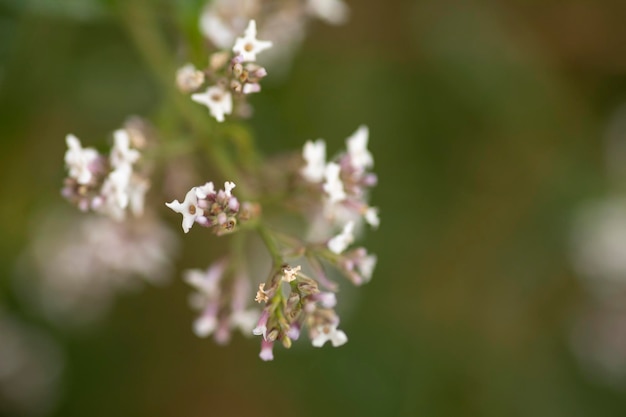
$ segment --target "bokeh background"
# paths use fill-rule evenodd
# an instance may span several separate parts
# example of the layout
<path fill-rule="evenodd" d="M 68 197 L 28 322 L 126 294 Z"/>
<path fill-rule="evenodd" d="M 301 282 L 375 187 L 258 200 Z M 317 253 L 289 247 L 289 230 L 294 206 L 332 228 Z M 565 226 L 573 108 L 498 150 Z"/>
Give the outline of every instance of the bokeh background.
<path fill-rule="evenodd" d="M 64 365 L 47 414 L 4 408 L 3 415 L 100 416 L 469 416 L 626 416 L 626 319 L 618 302 L 605 306 L 578 271 L 572 255 L 572 229 L 581 206 L 620 194 L 619 154 L 612 170 L 607 164 L 607 137 L 626 140 L 626 129 L 620 129 L 620 107 L 626 99 L 626 3 L 618 1 L 503 1 L 348 1 L 352 11 L 348 25 L 334 27 L 315 21 L 289 69 L 254 98 L 255 115 L 248 123 L 262 152 L 268 155 L 299 148 L 306 139 L 325 138 L 332 153 L 361 122 L 370 126 L 370 143 L 380 181 L 372 201 L 381 208 L 382 226 L 365 236 L 364 244 L 380 258 L 373 281 L 357 291 L 346 290 L 349 301 L 340 315 L 350 342 L 341 348 L 315 350 L 301 342 L 289 352 L 277 347 L 273 363 L 258 360 L 258 341 L 237 335 L 227 348 L 195 337 L 190 330 L 194 313 L 187 307 L 188 288 L 176 277 L 168 287 L 145 286 L 143 290 L 118 297 L 114 310 L 101 321 L 80 330 L 53 325 L 23 303 L 16 290 L 17 264 L 38 230 L 36 220 L 41 213 L 65 205 L 58 193 L 63 177 L 64 136 L 70 131 L 83 138 L 105 137 L 130 115 L 163 119 L 165 89 L 129 36 L 128 25 L 137 10 L 148 8 L 162 23 L 164 31 L 175 41 L 172 15 L 189 24 L 186 37 L 196 29 L 200 1 L 1 0 L 0 9 L 0 310 L 57 346 Z M 202 246 L 185 246 L 178 265 L 190 268 L 189 259 L 213 259 L 222 249 L 210 236 Z M 180 53 L 172 48 L 171 65 L 180 65 Z M 179 216 L 166 216 L 173 227 L 178 227 Z"/>

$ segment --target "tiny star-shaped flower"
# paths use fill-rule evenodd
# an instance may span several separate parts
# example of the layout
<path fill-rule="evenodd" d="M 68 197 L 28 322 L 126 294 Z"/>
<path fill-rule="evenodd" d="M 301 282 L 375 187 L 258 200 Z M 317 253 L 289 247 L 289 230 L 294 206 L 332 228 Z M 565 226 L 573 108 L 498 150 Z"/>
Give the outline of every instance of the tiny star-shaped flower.
<path fill-rule="evenodd" d="M 196 186 L 187 193 L 183 202 L 181 204 L 177 199 L 165 205 L 177 213 L 182 214 L 183 218 L 182 223 L 182 227 L 185 233 L 187 233 L 194 223 L 197 218 L 203 215 L 203 210 L 197 206 L 198 202 L 196 192 Z"/>
<path fill-rule="evenodd" d="M 233 52 L 241 56 L 243 62 L 255 62 L 257 54 L 269 48 L 273 45 L 271 41 L 264 41 L 256 39 L 257 33 L 256 24 L 255 20 L 250 20 L 243 37 L 237 38 L 233 47 Z"/>
<path fill-rule="evenodd" d="M 196 102 L 207 106 L 211 115 L 219 122 L 224 122 L 225 116 L 231 114 L 233 105 L 231 93 L 216 85 L 210 87 L 203 93 L 199 93 L 191 95 L 191 99 Z"/>
<path fill-rule="evenodd" d="M 327 325 L 325 326 L 317 326 L 317 335 L 312 341 L 312 345 L 315 347 L 322 347 L 326 342 L 330 340 L 334 348 L 345 344 L 348 340 L 346 334 L 342 331 L 337 329 L 336 325 Z"/>

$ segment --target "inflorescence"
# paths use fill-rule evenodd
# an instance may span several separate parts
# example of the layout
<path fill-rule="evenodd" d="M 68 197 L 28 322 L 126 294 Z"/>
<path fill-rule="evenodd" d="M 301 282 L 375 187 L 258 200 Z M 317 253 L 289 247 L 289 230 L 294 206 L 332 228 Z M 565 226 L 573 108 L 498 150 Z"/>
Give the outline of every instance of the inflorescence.
<path fill-rule="evenodd" d="M 377 258 L 362 247 L 353 245 L 366 225 L 375 229 L 379 227 L 379 209 L 369 204 L 369 193 L 378 181 L 373 171 L 374 159 L 368 148 L 369 129 L 361 125 L 346 141 L 346 150 L 327 160 L 326 143 L 321 139 L 306 142 L 301 152 L 292 152 L 280 175 L 289 180 L 274 184 L 269 176 L 260 175 L 244 184 L 246 189 L 257 186 L 260 191 L 251 196 L 238 192 L 234 180 L 246 182 L 246 178 L 231 178 L 218 190 L 212 181 L 189 189 L 183 199 L 164 203 L 168 208 L 182 215 L 182 230 L 187 234 L 195 223 L 207 228 L 217 236 L 236 233 L 237 240 L 255 236 L 263 242 L 271 259 L 269 274 L 247 258 L 245 245 L 233 245 L 230 253 L 213 262 L 206 270 L 190 269 L 183 273 L 184 280 L 195 289 L 190 305 L 200 312 L 192 327 L 199 338 L 212 335 L 220 345 L 228 342 L 234 329 L 261 337 L 261 360 L 273 360 L 273 347 L 277 341 L 287 348 L 305 332 L 314 347 L 320 347 L 329 342 L 337 348 L 348 341 L 346 333 L 339 328 L 340 319 L 336 311 L 338 284 L 335 277 L 341 275 L 357 287 L 371 279 Z M 132 139 L 137 133 L 125 128 L 114 132 L 114 145 L 107 158 L 92 148 L 84 148 L 76 136 L 68 135 L 65 158 L 68 174 L 63 191 L 64 197 L 84 211 L 94 211 L 120 221 L 125 220 L 127 211 L 138 217 L 143 215 L 145 195 L 149 185 L 147 169 L 141 169 L 143 141 Z M 193 101 L 207 106 L 212 117 L 219 123 L 231 116 L 250 114 L 246 96 L 261 91 L 260 82 L 267 74 L 266 69 L 256 63 L 257 55 L 272 47 L 273 42 L 257 39 L 256 20 L 250 20 L 242 36 L 235 39 L 231 49 L 212 53 L 205 68 L 199 71 L 192 63 L 182 66 L 175 76 L 178 89 Z M 306 7 L 307 12 L 332 18 L 331 12 L 346 14 L 345 5 L 337 0 L 331 2 L 308 1 Z M 268 217 L 265 211 L 274 209 L 281 213 L 297 213 L 304 226 L 298 229 L 282 227 L 276 216 Z M 270 204 L 264 202 L 263 190 L 280 189 L 281 201 Z M 271 162 L 259 170 L 272 170 Z"/>

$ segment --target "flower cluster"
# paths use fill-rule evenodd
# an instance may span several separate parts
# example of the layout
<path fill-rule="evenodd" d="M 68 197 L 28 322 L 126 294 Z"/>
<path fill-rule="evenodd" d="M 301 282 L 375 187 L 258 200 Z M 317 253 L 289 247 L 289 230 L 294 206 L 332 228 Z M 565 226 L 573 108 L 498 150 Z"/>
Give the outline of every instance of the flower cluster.
<path fill-rule="evenodd" d="M 306 29 L 311 18 L 318 19 L 330 24 L 337 25 L 345 23 L 349 15 L 349 9 L 343 0 L 211 0 L 206 6 L 200 18 L 200 29 L 206 38 L 214 45 L 219 48 L 226 49 L 231 47 L 250 19 L 254 19 L 258 23 L 259 33 L 266 39 L 272 39 L 276 47 L 263 57 L 265 62 L 280 71 L 288 67 L 287 62 L 302 42 L 306 34 Z"/>
<path fill-rule="evenodd" d="M 235 187 L 235 183 L 226 181 L 223 189 L 216 192 L 213 182 L 208 182 L 202 186 L 194 187 L 188 191 L 182 204 L 177 199 L 165 205 L 183 216 L 182 225 L 183 231 L 187 234 L 194 223 L 211 228 L 217 236 L 234 231 L 238 223 L 247 221 L 254 217 L 258 216 L 258 206 L 247 202 L 240 205 L 238 199 L 230 193 Z"/>
<path fill-rule="evenodd" d="M 294 340 L 299 338 L 302 328 L 306 326 L 313 346 L 321 347 L 329 340 L 334 347 L 340 346 L 347 342 L 347 337 L 343 331 L 337 329 L 339 318 L 333 309 L 336 304 L 336 295 L 332 292 L 321 292 L 317 282 L 301 272 L 301 266 L 291 267 L 285 264 L 273 272 L 269 288 L 265 289 L 265 283 L 260 284 L 255 300 L 266 304 L 252 333 L 262 336 L 260 358 L 266 361 L 273 359 L 273 346 L 276 340 L 282 342 L 283 346 L 289 348 Z M 284 287 L 290 288 L 288 294 Z"/>
<path fill-rule="evenodd" d="M 228 343 L 233 329 L 239 328 L 244 335 L 250 335 L 258 316 L 258 312 L 253 309 L 246 309 L 251 293 L 250 280 L 240 268 L 234 274 L 229 273 L 229 262 L 227 257 L 215 262 L 205 271 L 195 269 L 185 271 L 184 276 L 185 281 L 197 290 L 189 300 L 194 309 L 201 311 L 200 316 L 195 321 L 193 327 L 195 334 L 200 337 L 206 337 L 213 334 L 216 342 L 220 344 Z"/>
<path fill-rule="evenodd" d="M 373 167 L 373 157 L 367 148 L 369 133 L 367 126 L 360 126 L 357 131 L 346 140 L 347 152 L 340 154 L 331 161 L 326 163 L 326 144 L 321 138 L 315 142 L 309 141 L 304 146 L 302 156 L 306 165 L 301 169 L 300 174 L 305 181 L 313 185 L 316 192 L 322 195 L 324 217 L 335 224 L 347 224 L 351 221 L 358 222 L 361 217 L 371 226 L 375 228 L 379 226 L 378 208 L 367 205 L 368 190 L 377 184 L 377 176 L 368 170 Z M 344 234 L 349 236 L 352 225 Z M 314 217 L 320 211 L 316 209 L 313 213 Z M 333 250 L 338 254 L 342 251 Z"/>
<path fill-rule="evenodd" d="M 322 139 L 307 142 L 302 151 L 289 154 L 286 163 L 260 163 L 243 128 L 228 131 L 237 145 L 232 151 L 224 140 L 216 140 L 206 145 L 198 136 L 184 143 L 168 143 L 158 155 L 166 155 L 170 149 L 189 160 L 208 145 L 211 159 L 218 173 L 239 182 L 238 193 L 243 203 L 234 195 L 235 183 L 227 180 L 219 191 L 212 182 L 190 188 L 182 201 L 174 200 L 164 205 L 182 216 L 182 230 L 187 234 L 195 223 L 210 229 L 217 236 L 240 232 L 231 239 L 230 252 L 204 270 L 191 269 L 184 272 L 184 280 L 196 290 L 190 300 L 192 307 L 201 312 L 192 325 L 198 337 L 213 336 L 218 344 L 228 343 L 233 329 L 240 329 L 244 334 L 261 336 L 261 359 L 272 360 L 275 341 L 288 348 L 305 331 L 315 348 L 330 342 L 335 347 L 345 344 L 349 338 L 338 328 L 340 320 L 335 308 L 339 286 L 334 277 L 341 274 L 355 286 L 371 280 L 377 258 L 362 247 L 353 246 L 366 223 L 374 229 L 379 227 L 378 208 L 369 205 L 370 190 L 378 183 L 372 169 L 375 161 L 368 149 L 369 129 L 362 125 L 346 141 L 346 150 L 327 161 L 326 144 Z M 333 23 L 340 23 L 347 17 L 348 9 L 341 0 L 285 0 L 275 7 L 261 8 L 261 1 L 215 0 L 206 10 L 226 9 L 241 16 L 237 21 L 247 23 L 243 37 L 226 37 L 225 13 L 203 16 L 211 21 L 213 35 L 225 29 L 216 45 L 231 49 L 216 52 L 209 56 L 207 68 L 200 70 L 191 64 L 181 66 L 176 75 L 176 85 L 194 101 L 207 106 L 212 117 L 221 123 L 229 116 L 250 115 L 247 96 L 261 90 L 260 82 L 268 72 L 257 63 L 257 55 L 273 47 L 273 42 L 257 39 L 257 15 L 266 27 L 272 26 L 268 10 L 276 12 L 276 25 L 283 27 L 293 13 L 299 16 L 289 33 L 298 34 L 306 17 L 316 16 Z M 91 148 L 84 148 L 76 137 L 68 134 L 65 160 L 70 173 L 63 191 L 64 196 L 84 211 L 92 210 L 123 220 L 128 207 L 134 215 L 142 214 L 148 182 L 137 170 L 142 144 L 135 140 L 131 130 L 127 128 L 115 132 L 115 144 L 107 158 Z M 111 276 L 152 275 L 148 263 L 159 270 L 168 269 L 170 255 L 159 250 L 166 245 L 155 236 L 153 248 L 149 231 L 132 234 L 138 223 L 129 224 L 128 237 L 115 226 L 101 232 L 102 222 L 93 219 L 94 225 L 74 239 L 77 246 L 63 251 L 58 257 L 60 265 L 69 265 L 87 280 L 73 279 L 81 285 L 67 285 L 78 300 L 90 300 L 90 290 L 94 288 L 93 304 L 107 306 L 110 299 L 106 294 L 118 288 Z M 270 269 L 249 252 L 259 242 L 263 243 L 271 260 Z M 179 187 L 167 188 L 176 182 L 166 173 L 163 194 L 178 192 Z M 253 281 L 259 287 L 254 299 L 263 307 L 251 309 Z M 80 251 L 86 236 L 91 238 L 84 254 Z M 64 281 L 56 276 L 51 292 Z M 73 297 L 62 301 L 71 306 Z M 95 266 L 105 272 L 90 271 Z M 113 267 L 104 260 L 115 260 Z M 136 265 L 135 270 L 122 264 Z"/>
<path fill-rule="evenodd" d="M 192 94 L 191 99 L 196 102 L 207 106 L 211 115 L 219 122 L 224 122 L 225 116 L 233 113 L 234 101 L 239 104 L 239 115 L 243 116 L 249 113 L 245 101 L 248 94 L 259 92 L 261 89 L 259 81 L 267 75 L 265 68 L 255 64 L 258 54 L 271 47 L 273 42 L 257 40 L 256 21 L 250 20 L 243 37 L 237 38 L 231 52 L 223 51 L 214 53 L 209 60 L 209 66 L 201 72 L 191 64 L 187 64 L 178 70 L 176 77 L 178 87 L 182 92 L 189 93 L 199 90 L 206 81 L 209 85 L 204 92 Z"/>
<path fill-rule="evenodd" d="M 140 287 L 143 280 L 158 285 L 168 282 L 174 269 L 172 259 L 178 248 L 178 236 L 156 217 L 147 213 L 140 218 L 122 222 L 115 221 L 105 216 L 88 215 L 75 219 L 53 210 L 47 212 L 37 221 L 29 251 L 25 254 L 20 270 L 19 285 L 28 303 L 44 313 L 51 321 L 65 325 L 76 325 L 93 322 L 102 317 L 114 303 L 116 295 Z"/>
<path fill-rule="evenodd" d="M 102 155 L 92 148 L 83 148 L 79 139 L 71 134 L 67 135 L 66 140 L 68 149 L 65 154 L 65 162 L 69 172 L 62 191 L 63 196 L 83 211 L 91 210 L 105 214 L 117 220 L 124 220 L 127 208 L 136 216 L 143 215 L 144 198 L 149 186 L 148 180 L 134 169 L 140 157 L 140 152 L 132 146 L 132 137 L 129 130 L 121 129 L 114 132 L 114 145 L 108 158 Z"/>

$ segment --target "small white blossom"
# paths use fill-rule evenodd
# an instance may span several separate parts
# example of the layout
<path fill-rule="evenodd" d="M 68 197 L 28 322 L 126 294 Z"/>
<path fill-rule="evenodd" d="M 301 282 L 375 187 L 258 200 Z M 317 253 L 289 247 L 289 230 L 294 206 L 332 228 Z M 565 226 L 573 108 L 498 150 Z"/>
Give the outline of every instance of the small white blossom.
<path fill-rule="evenodd" d="M 128 192 L 131 174 L 132 173 L 129 165 L 121 166 L 110 173 L 105 180 L 101 189 L 101 196 L 105 203 L 97 210 L 111 217 L 116 220 L 122 220 L 125 216 L 125 210 L 129 203 L 130 199 Z"/>
<path fill-rule="evenodd" d="M 325 183 L 323 184 L 323 188 L 329 198 L 330 204 L 342 201 L 347 197 L 342 180 L 341 181 L 340 174 L 341 168 L 337 163 L 331 162 L 326 165 L 324 172 Z"/>
<path fill-rule="evenodd" d="M 181 213 L 183 217 L 182 224 L 182 228 L 186 234 L 193 225 L 196 219 L 204 214 L 203 210 L 197 206 L 198 200 L 196 193 L 196 187 L 193 187 L 186 195 L 184 200 L 181 204 L 177 199 L 165 205 L 177 213 Z"/>
<path fill-rule="evenodd" d="M 231 93 L 216 85 L 210 87 L 203 93 L 199 93 L 191 95 L 191 99 L 196 102 L 207 106 L 211 115 L 219 122 L 223 122 L 225 118 L 225 115 L 230 115 L 232 112 L 232 106 L 233 106 Z"/>
<path fill-rule="evenodd" d="M 367 282 L 371 279 L 375 267 L 377 262 L 377 256 L 372 254 L 364 257 L 357 261 L 356 265 L 364 281 Z"/>
<path fill-rule="evenodd" d="M 231 326 L 234 328 L 238 327 L 243 335 L 249 336 L 253 330 L 257 322 L 259 316 L 259 312 L 257 310 L 249 309 L 247 310 L 243 310 L 233 311 L 230 317 L 231 322 Z"/>
<path fill-rule="evenodd" d="M 140 153 L 136 150 L 130 148 L 130 136 L 125 129 L 119 129 L 114 132 L 114 145 L 110 153 L 110 159 L 111 165 L 115 168 L 119 168 L 123 166 L 131 166 L 139 159 Z"/>
<path fill-rule="evenodd" d="M 194 334 L 199 337 L 206 337 L 213 333 L 217 326 L 218 322 L 216 316 L 211 314 L 199 316 L 193 323 L 193 328 Z"/>
<path fill-rule="evenodd" d="M 324 178 L 326 165 L 326 145 L 323 139 L 319 139 L 315 142 L 309 141 L 305 143 L 302 156 L 306 163 L 305 167 L 301 171 L 302 176 L 307 180 L 315 183 L 320 182 Z"/>
<path fill-rule="evenodd" d="M 329 240 L 327 246 L 333 253 L 337 254 L 341 254 L 354 240 L 353 230 L 354 228 L 354 222 L 350 221 L 344 227 L 341 233 L 340 233 Z"/>
<path fill-rule="evenodd" d="M 347 149 L 352 164 L 357 170 L 362 171 L 373 166 L 373 157 L 367 148 L 369 132 L 367 126 L 361 125 L 346 141 Z"/>
<path fill-rule="evenodd" d="M 349 14 L 349 7 L 341 0 L 307 0 L 307 12 L 331 24 L 338 25 L 346 22 Z"/>
<path fill-rule="evenodd" d="M 204 186 L 196 187 L 195 186 L 196 197 L 200 199 L 204 199 L 211 195 L 215 194 L 215 190 L 214 185 L 212 182 L 208 182 L 203 185 Z"/>
<path fill-rule="evenodd" d="M 334 348 L 343 345 L 348 341 L 346 334 L 342 331 L 337 329 L 336 324 L 335 325 L 319 326 L 317 328 L 317 334 L 312 341 L 312 345 L 315 347 L 322 347 L 326 342 L 330 340 Z"/>
<path fill-rule="evenodd" d="M 378 210 L 379 211 L 377 207 L 368 207 L 365 212 L 364 215 L 365 221 L 371 226 L 375 229 L 379 227 L 380 223 L 380 219 L 378 214 Z"/>
<path fill-rule="evenodd" d="M 233 182 L 227 181 L 224 184 L 224 188 L 225 194 L 227 197 L 231 197 L 232 196 L 231 192 L 236 186 Z"/>
<path fill-rule="evenodd" d="M 69 170 L 69 176 L 74 179 L 80 184 L 86 184 L 90 182 L 93 176 L 90 166 L 98 159 L 99 155 L 95 149 L 91 148 L 82 148 L 80 141 L 77 137 L 71 134 L 66 135 L 66 141 L 68 148 L 65 154 L 65 162 Z"/>
<path fill-rule="evenodd" d="M 178 69 L 176 75 L 176 82 L 179 89 L 183 92 L 188 93 L 196 90 L 204 84 L 205 76 L 202 71 L 197 70 L 193 64 L 186 64 L 186 65 Z"/>
<path fill-rule="evenodd" d="M 237 38 L 233 47 L 233 52 L 242 56 L 243 62 L 255 62 L 257 54 L 271 47 L 273 42 L 269 41 L 263 41 L 256 39 L 257 33 L 256 24 L 255 20 L 250 20 L 243 37 Z"/>
<path fill-rule="evenodd" d="M 200 30 L 214 45 L 220 49 L 227 49 L 232 46 L 236 37 L 245 24 L 245 20 L 241 23 L 239 17 L 248 15 L 249 3 L 256 3 L 248 0 L 214 0 L 209 2 L 204 8 L 200 20 Z"/>
<path fill-rule="evenodd" d="M 218 285 L 228 264 L 227 257 L 214 263 L 205 271 L 194 269 L 185 271 L 184 276 L 184 280 L 204 295 L 210 297 L 215 297 L 219 291 Z"/>

